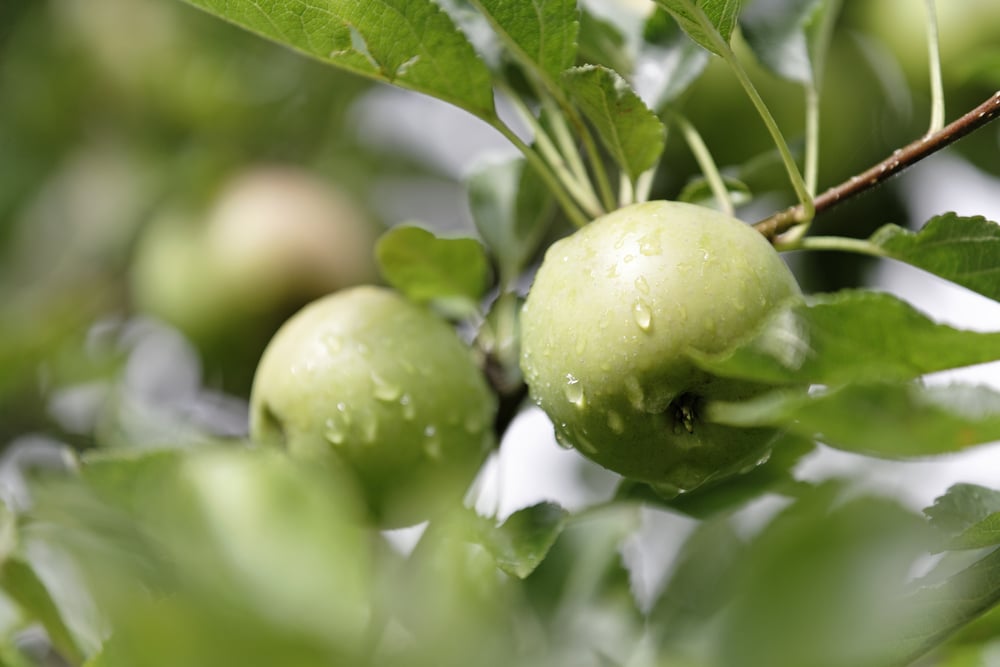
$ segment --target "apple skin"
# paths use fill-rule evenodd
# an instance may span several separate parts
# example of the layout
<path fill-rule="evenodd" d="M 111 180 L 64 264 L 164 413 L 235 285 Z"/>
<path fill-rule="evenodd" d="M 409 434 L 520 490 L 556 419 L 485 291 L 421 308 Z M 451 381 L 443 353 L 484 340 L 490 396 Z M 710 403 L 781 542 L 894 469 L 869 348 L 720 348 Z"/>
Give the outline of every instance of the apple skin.
<path fill-rule="evenodd" d="M 407 526 L 424 520 L 458 503 L 494 444 L 492 428 L 497 402 L 466 345 L 457 336 L 452 327 L 429 311 L 386 288 L 364 286 L 344 290 L 311 303 L 285 323 L 269 344 L 256 371 L 251 396 L 251 435 L 257 441 L 286 447 L 294 457 L 325 461 L 348 468 L 360 483 L 374 521 L 383 528 Z"/>
<path fill-rule="evenodd" d="M 726 350 L 754 331 L 778 305 L 802 295 L 792 274 L 767 240 L 750 226 L 718 212 L 685 203 L 658 201 L 631 205 L 602 217 L 548 248 L 521 315 L 521 366 L 532 397 L 554 423 L 557 439 L 600 464 L 627 477 L 652 484 L 663 492 L 681 492 L 753 465 L 766 455 L 775 433 L 767 429 L 740 429 L 703 421 L 698 414 L 703 400 L 742 400 L 762 392 L 762 386 L 712 376 L 695 367 L 685 352 L 717 353 Z"/>

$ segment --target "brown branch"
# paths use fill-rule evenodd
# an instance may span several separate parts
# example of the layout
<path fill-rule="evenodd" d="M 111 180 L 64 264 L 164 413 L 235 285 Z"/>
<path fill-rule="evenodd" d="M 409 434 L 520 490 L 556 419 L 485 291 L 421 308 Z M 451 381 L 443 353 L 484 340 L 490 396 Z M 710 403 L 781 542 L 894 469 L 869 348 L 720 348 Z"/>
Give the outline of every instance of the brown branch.
<path fill-rule="evenodd" d="M 947 146 L 1000 116 L 1000 90 L 986 101 L 939 131 L 923 137 L 896 151 L 890 156 L 867 170 L 824 192 L 813 200 L 816 215 L 877 185 L 937 151 Z M 753 225 L 765 236 L 771 239 L 799 224 L 807 222 L 804 208 L 799 203 Z"/>

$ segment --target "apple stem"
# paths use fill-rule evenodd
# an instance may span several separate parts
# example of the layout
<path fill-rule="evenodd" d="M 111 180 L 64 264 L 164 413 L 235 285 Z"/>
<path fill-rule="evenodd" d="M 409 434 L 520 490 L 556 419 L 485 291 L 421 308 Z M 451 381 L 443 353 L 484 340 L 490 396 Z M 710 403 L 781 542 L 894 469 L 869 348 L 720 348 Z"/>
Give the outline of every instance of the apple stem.
<path fill-rule="evenodd" d="M 937 21 L 935 4 L 935 0 L 925 0 L 928 54 L 930 82 L 932 97 L 932 104 L 930 125 L 927 134 L 929 136 L 941 130 L 944 126 L 945 110 L 942 74 Z"/>
<path fill-rule="evenodd" d="M 926 157 L 951 144 L 1000 116 L 1000 90 L 986 101 L 935 133 L 923 137 L 894 152 L 888 157 L 861 173 L 819 195 L 812 204 L 816 215 L 880 184 Z M 809 221 L 812 216 L 801 203 L 775 214 L 754 224 L 755 228 L 767 238 L 772 239 L 800 224 Z"/>
<path fill-rule="evenodd" d="M 735 211 L 733 202 L 719 169 L 710 152 L 694 125 L 682 114 L 670 111 L 669 116 L 671 121 L 679 128 L 709 185 L 716 199 L 721 211 L 733 217 Z"/>

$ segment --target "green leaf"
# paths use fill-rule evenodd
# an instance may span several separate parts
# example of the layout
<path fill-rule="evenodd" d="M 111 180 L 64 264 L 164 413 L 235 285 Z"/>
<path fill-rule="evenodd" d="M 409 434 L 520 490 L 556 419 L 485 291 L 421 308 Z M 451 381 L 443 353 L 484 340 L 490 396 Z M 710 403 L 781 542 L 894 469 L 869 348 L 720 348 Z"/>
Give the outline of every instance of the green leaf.
<path fill-rule="evenodd" d="M 686 202 L 713 208 L 718 208 L 718 201 L 707 180 L 704 176 L 698 176 L 689 182 L 677 197 L 678 201 Z M 723 181 L 734 205 L 739 206 L 748 202 L 752 199 L 752 193 L 746 184 L 734 178 L 723 176 Z"/>
<path fill-rule="evenodd" d="M 993 551 L 972 565 L 942 582 L 918 589 L 904 599 L 905 607 L 908 611 L 906 620 L 894 637 L 885 637 L 901 659 L 892 664 L 908 664 L 941 643 L 953 633 L 982 615 L 1000 603 L 1000 549 Z"/>
<path fill-rule="evenodd" d="M 892 500 L 867 497 L 845 499 L 841 486 L 828 483 L 779 513 L 741 555 L 737 582 L 731 589 L 731 603 L 727 608 L 717 642 L 721 660 L 711 663 L 724 667 L 802 667 L 809 665 L 844 667 L 898 664 L 885 659 L 891 650 L 885 639 L 906 613 L 907 579 L 914 559 L 923 553 L 927 524 Z"/>
<path fill-rule="evenodd" d="M 933 505 L 925 509 L 924 513 L 929 517 L 931 524 L 943 532 L 951 534 L 960 533 L 991 515 L 1000 511 L 1000 491 L 973 484 L 960 483 L 949 487 L 945 494 L 935 499 Z"/>
<path fill-rule="evenodd" d="M 673 18 L 662 7 L 657 7 L 646 23 L 644 35 L 643 59 L 657 63 L 657 77 L 648 98 L 654 101 L 654 109 L 661 110 L 679 97 L 701 74 L 709 62 L 709 53 L 688 37 Z"/>
<path fill-rule="evenodd" d="M 482 296 L 488 286 L 489 272 L 488 260 L 482 244 L 471 238 L 443 239 L 422 228 L 413 226 L 401 226 L 389 230 L 380 237 L 374 250 L 383 276 L 390 284 L 415 301 L 422 302 L 437 301 L 459 306 L 464 310 L 476 308 L 476 303 Z"/>
<path fill-rule="evenodd" d="M 502 285 L 509 287 L 517 280 L 525 266 L 537 249 L 552 217 L 554 201 L 534 171 L 525 168 L 525 160 L 518 158 L 510 161 L 486 165 L 473 172 L 467 184 L 470 208 L 476 228 L 496 258 Z"/>
<path fill-rule="evenodd" d="M 706 519 L 732 511 L 767 493 L 783 493 L 802 485 L 792 476 L 792 470 L 804 456 L 814 451 L 815 445 L 810 439 L 784 433 L 773 446 L 767 461 L 748 472 L 727 478 L 716 484 L 700 487 L 690 492 L 669 498 L 659 494 L 647 484 L 626 480 L 621 484 L 615 496 L 617 500 L 637 500 L 656 506 L 661 506 L 698 519 Z"/>
<path fill-rule="evenodd" d="M 915 233 L 892 224 L 882 227 L 871 236 L 870 241 L 881 248 L 887 256 L 913 265 L 995 300 L 1000 300 L 1000 225 L 981 216 L 965 217 L 948 213 L 932 218 L 920 231 Z"/>
<path fill-rule="evenodd" d="M 809 45 L 809 29 L 821 12 L 824 0 L 783 0 L 779 2 L 761 2 L 751 3 L 740 19 L 742 34 L 761 63 L 776 75 L 804 84 L 812 82 L 814 78 L 814 70 Z"/>
<path fill-rule="evenodd" d="M 600 64 L 619 72 L 632 72 L 634 63 L 628 49 L 625 36 L 615 24 L 604 20 L 583 8 L 580 15 L 580 28 L 578 38 L 579 43 L 577 57 L 577 64 Z"/>
<path fill-rule="evenodd" d="M 748 547 L 727 518 L 701 523 L 684 543 L 676 559 L 671 575 L 650 612 L 650 628 L 659 635 L 660 641 L 682 640 L 715 613 L 728 601 L 739 565 Z"/>
<path fill-rule="evenodd" d="M 793 305 L 778 312 L 752 337 L 732 351 L 716 356 L 691 355 L 699 366 L 716 374 L 776 384 L 814 383 L 832 385 L 859 382 L 912 379 L 927 373 L 993 361 L 1000 358 L 1000 333 L 984 333 L 961 330 L 934 322 L 905 302 L 887 294 L 860 290 L 846 290 L 830 295 L 814 297 L 807 303 Z"/>
<path fill-rule="evenodd" d="M 493 554 L 499 568 L 511 576 L 523 579 L 530 575 L 544 559 L 566 525 L 567 511 L 553 503 L 544 502 L 516 511 L 502 524 L 482 536 L 484 546 Z"/>
<path fill-rule="evenodd" d="M 66 658 L 75 663 L 81 662 L 83 658 L 81 652 L 58 607 L 45 585 L 28 563 L 18 558 L 8 558 L 0 567 L 0 587 L 14 600 L 19 604 L 29 617 L 41 623 L 52 642 Z"/>
<path fill-rule="evenodd" d="M 449 17 L 431 0 L 187 0 L 192 4 L 242 27 L 331 64 L 361 75 L 440 98 L 485 119 L 495 118 L 491 78 L 487 67 Z"/>
<path fill-rule="evenodd" d="M 730 40 L 737 23 L 741 7 L 741 0 L 656 0 L 658 4 L 671 14 L 686 33 L 697 43 L 709 51 L 718 55 L 722 54 L 723 50 Z"/>
<path fill-rule="evenodd" d="M 525 65 L 538 70 L 549 80 L 556 81 L 562 71 L 573 65 L 577 54 L 578 16 L 575 0 L 523 0 L 516 2 L 501 0 L 470 0 L 485 15 L 496 32 L 518 61 Z"/>
<path fill-rule="evenodd" d="M 664 126 L 655 113 L 651 111 L 620 75 L 606 67 L 588 65 L 567 70 L 563 75 L 563 80 L 573 100 L 596 129 L 602 141 L 615 160 L 633 181 L 642 173 L 656 164 L 664 148 L 666 132 Z"/>
<path fill-rule="evenodd" d="M 741 403 L 714 403 L 706 406 L 709 420 L 739 426 L 782 426 L 794 433 L 819 440 L 836 448 L 868 455 L 892 458 L 912 458 L 956 452 L 972 446 L 1000 440 L 1000 394 L 986 387 L 963 385 L 924 387 L 918 384 L 871 383 L 807 392 L 801 391 L 779 391 Z"/>
<path fill-rule="evenodd" d="M 925 510 L 933 525 L 947 536 L 943 547 L 950 550 L 976 549 L 1000 544 L 1000 492 L 973 484 L 955 484 L 944 495 L 936 499 L 933 505 Z"/>

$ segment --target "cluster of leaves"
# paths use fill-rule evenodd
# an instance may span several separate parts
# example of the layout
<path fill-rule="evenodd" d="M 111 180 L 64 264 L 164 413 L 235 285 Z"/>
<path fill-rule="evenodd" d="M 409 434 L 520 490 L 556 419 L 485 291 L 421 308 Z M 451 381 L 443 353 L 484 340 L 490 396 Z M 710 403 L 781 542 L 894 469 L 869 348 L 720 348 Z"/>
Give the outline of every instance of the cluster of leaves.
<path fill-rule="evenodd" d="M 944 327 L 891 295 L 858 290 L 818 296 L 780 312 L 734 351 L 693 361 L 714 374 L 774 384 L 779 389 L 749 403 L 708 405 L 711 418 L 736 426 L 778 426 L 786 434 L 761 466 L 709 488 L 665 500 L 649 487 L 623 481 L 611 502 L 572 515 L 550 502 L 528 507 L 499 522 L 462 508 L 430 523 L 413 549 L 401 549 L 364 522 L 349 484 L 231 437 L 227 442 L 189 422 L 181 433 L 119 418 L 99 441 L 103 448 L 80 455 L 57 450 L 69 469 L 7 502 L 0 520 L 0 577 L 4 605 L 0 665 L 43 664 L 39 646 L 69 663 L 103 667 L 123 665 L 408 664 L 766 666 L 907 664 L 983 617 L 944 649 L 940 664 L 955 664 L 996 641 L 995 619 L 985 613 L 1000 600 L 998 492 L 966 484 L 952 488 L 921 516 L 892 500 L 857 496 L 847 483 L 809 484 L 795 477 L 796 465 L 820 443 L 863 455 L 900 459 L 946 454 L 1000 438 L 1000 394 L 980 386 L 924 386 L 929 373 L 1000 359 L 1000 335 Z M 738 27 L 762 65 L 816 97 L 837 2 L 810 0 L 754 3 L 745 10 L 735 0 L 659 0 L 656 13 L 629 26 L 615 24 L 571 0 L 448 0 L 191 0 L 211 13 L 352 73 L 444 99 L 490 124 L 522 150 L 525 158 L 483 167 L 468 179 L 470 207 L 481 240 L 444 239 L 415 227 L 396 227 L 375 249 L 386 280 L 415 301 L 431 302 L 452 317 L 480 324 L 477 343 L 500 370 L 494 384 L 516 402 L 522 397 L 517 367 L 517 289 L 544 242 L 556 208 L 576 223 L 648 195 L 672 126 L 687 140 L 706 173 L 683 190 L 689 201 L 725 201 L 752 195 L 742 179 L 720 177 L 683 112 L 683 95 L 715 55 L 730 64 L 755 97 L 730 43 Z M 999 231 L 992 221 L 945 214 L 914 232 L 890 225 L 848 248 L 910 264 L 998 301 Z M 663 509 L 689 530 L 658 586 L 643 586 L 628 548 L 638 526 Z M 780 510 L 757 531 L 747 530 L 742 512 L 763 496 L 782 498 Z M 500 117 L 495 90 L 520 111 L 535 140 L 530 145 Z M 814 153 L 807 147 L 804 179 L 785 155 L 794 190 L 815 190 Z M 659 63 L 657 86 L 637 94 L 639 64 Z M 8 488 L 30 480 L 27 467 L 7 458 Z M 33 625 L 44 628 L 46 641 L 31 643 Z"/>

